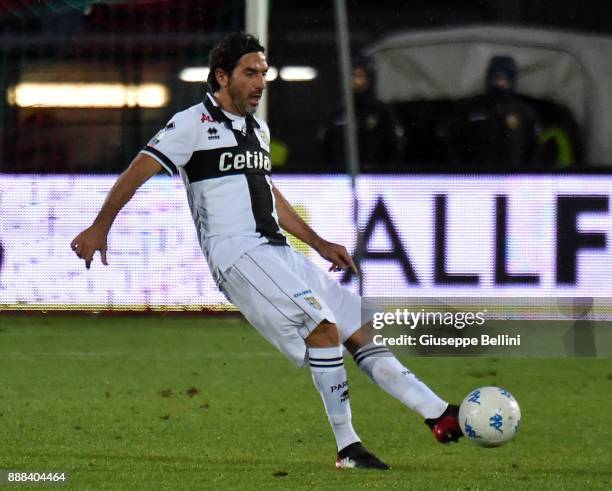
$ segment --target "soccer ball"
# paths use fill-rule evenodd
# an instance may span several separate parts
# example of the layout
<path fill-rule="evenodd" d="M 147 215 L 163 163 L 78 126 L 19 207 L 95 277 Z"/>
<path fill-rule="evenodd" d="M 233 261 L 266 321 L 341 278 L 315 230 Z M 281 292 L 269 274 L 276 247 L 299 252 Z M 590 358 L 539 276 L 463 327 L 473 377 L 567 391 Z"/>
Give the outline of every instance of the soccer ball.
<path fill-rule="evenodd" d="M 502 388 L 489 386 L 478 388 L 470 392 L 461 403 L 459 411 L 459 423 L 466 438 L 482 446 L 499 446 L 511 440 L 520 428 L 521 412 L 518 403 L 511 393 Z"/>

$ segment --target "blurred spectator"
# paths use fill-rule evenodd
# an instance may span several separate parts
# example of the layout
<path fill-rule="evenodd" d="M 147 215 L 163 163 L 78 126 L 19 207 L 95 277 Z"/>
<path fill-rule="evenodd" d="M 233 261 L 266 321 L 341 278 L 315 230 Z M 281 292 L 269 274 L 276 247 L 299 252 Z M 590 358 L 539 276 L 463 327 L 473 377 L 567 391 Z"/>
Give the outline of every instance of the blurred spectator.
<path fill-rule="evenodd" d="M 357 138 L 359 146 L 359 158 L 362 165 L 362 170 L 373 171 L 391 167 L 400 160 L 401 153 L 400 144 L 403 132 L 395 115 L 390 107 L 376 98 L 373 89 L 373 74 L 367 63 L 363 60 L 353 61 L 352 78 L 352 83 L 354 95 L 357 132 Z M 318 133 L 323 158 L 325 162 L 333 165 L 335 170 L 344 171 L 346 162 L 344 147 L 344 130 L 346 123 L 346 118 L 344 108 L 340 106 L 334 113 L 329 122 L 320 128 Z"/>
<path fill-rule="evenodd" d="M 486 93 L 459 102 L 442 130 L 442 134 L 447 143 L 448 161 L 453 164 L 468 164 L 485 165 L 493 170 L 530 169 L 538 168 L 540 161 L 540 142 L 541 128 L 535 110 L 516 93 L 517 66 L 513 58 L 505 56 L 494 56 L 490 61 L 486 76 Z"/>

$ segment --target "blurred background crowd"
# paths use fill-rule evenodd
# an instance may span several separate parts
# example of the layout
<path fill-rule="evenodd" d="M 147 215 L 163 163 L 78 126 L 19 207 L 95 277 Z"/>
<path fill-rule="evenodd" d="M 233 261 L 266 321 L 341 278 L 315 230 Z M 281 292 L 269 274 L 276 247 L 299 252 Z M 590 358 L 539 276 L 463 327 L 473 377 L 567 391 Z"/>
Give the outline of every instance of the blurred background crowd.
<path fill-rule="evenodd" d="M 383 173 L 484 171 L 489 172 L 559 172 L 607 168 L 604 139 L 611 140 L 605 128 L 597 134 L 597 110 L 607 116 L 604 97 L 600 102 L 593 87 L 604 78 L 598 72 L 612 57 L 606 55 L 612 30 L 606 2 L 594 2 L 587 8 L 577 8 L 575 2 L 540 0 L 419 1 L 348 0 L 353 84 L 362 171 Z M 53 1 L 15 0 L 0 3 L 0 173 L 116 173 L 122 171 L 137 152 L 174 113 L 196 103 L 202 96 L 209 48 L 225 33 L 244 28 L 244 0 L 63 0 Z M 271 0 L 267 57 L 270 64 L 267 119 L 272 131 L 272 159 L 277 173 L 337 173 L 345 170 L 342 134 L 345 119 L 341 101 L 332 0 L 285 2 Z M 453 57 L 452 48 L 474 40 L 426 38 L 429 32 L 443 33 L 474 26 L 488 26 L 473 33 L 484 43 L 469 51 L 469 59 L 444 62 L 444 71 L 428 69 Z M 599 47 L 598 58 L 581 58 L 581 44 Z M 555 42 L 555 33 L 573 42 L 567 49 Z M 390 46 L 408 50 L 390 58 Z M 515 30 L 529 34 L 513 41 Z M 503 44 L 497 28 L 508 34 Z M 414 49 L 423 59 L 416 63 Z"/>

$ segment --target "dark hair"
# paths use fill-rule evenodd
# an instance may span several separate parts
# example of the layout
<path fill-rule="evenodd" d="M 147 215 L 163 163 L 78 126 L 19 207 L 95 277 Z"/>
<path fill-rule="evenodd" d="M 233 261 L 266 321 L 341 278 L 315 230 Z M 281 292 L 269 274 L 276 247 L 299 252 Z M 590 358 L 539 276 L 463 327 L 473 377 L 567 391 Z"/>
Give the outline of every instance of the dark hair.
<path fill-rule="evenodd" d="M 210 51 L 209 58 L 209 66 L 210 70 L 208 76 L 207 81 L 213 92 L 216 92 L 220 87 L 216 80 L 215 71 L 219 68 L 225 71 L 226 73 L 231 74 L 242 56 L 248 53 L 255 52 L 265 52 L 264 48 L 259 42 L 258 38 L 252 35 L 241 32 L 229 34 L 225 37 Z"/>

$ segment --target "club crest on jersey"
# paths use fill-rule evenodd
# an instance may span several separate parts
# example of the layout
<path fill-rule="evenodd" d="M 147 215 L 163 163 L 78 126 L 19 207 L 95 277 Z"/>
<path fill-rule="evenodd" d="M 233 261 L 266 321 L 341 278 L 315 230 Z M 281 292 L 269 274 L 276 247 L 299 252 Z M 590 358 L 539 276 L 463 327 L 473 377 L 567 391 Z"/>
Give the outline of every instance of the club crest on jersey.
<path fill-rule="evenodd" d="M 263 129 L 258 129 L 257 132 L 262 142 L 264 142 L 264 144 L 268 146 L 270 145 L 270 141 L 266 133 Z"/>
<path fill-rule="evenodd" d="M 320 304 L 314 296 L 307 296 L 309 297 L 304 297 L 304 300 L 311 306 L 317 310 L 322 310 L 322 308 Z"/>

